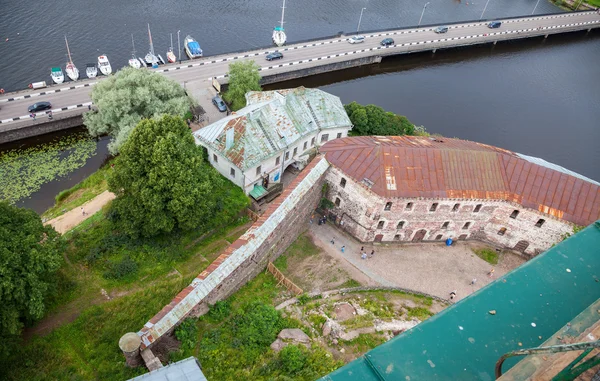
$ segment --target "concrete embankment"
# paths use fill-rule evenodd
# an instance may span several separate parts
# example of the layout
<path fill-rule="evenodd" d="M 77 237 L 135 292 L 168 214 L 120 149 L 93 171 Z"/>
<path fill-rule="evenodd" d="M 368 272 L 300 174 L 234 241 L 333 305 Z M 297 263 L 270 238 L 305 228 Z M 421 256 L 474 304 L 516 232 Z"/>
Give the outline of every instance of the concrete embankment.
<path fill-rule="evenodd" d="M 83 125 L 83 118 L 81 114 L 77 115 L 74 115 L 62 117 L 56 117 L 52 120 L 49 120 L 45 117 L 39 117 L 39 119 L 26 124 L 4 125 L 0 129 L 0 144 L 7 143 L 27 138 L 77 127 Z"/>

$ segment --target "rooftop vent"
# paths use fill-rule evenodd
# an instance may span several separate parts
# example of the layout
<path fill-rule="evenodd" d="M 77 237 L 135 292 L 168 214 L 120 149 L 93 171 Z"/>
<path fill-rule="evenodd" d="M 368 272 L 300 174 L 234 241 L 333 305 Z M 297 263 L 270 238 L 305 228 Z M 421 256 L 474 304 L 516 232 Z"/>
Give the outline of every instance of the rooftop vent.
<path fill-rule="evenodd" d="M 369 188 L 370 188 L 375 184 L 372 181 L 366 178 L 363 178 L 362 182 Z"/>

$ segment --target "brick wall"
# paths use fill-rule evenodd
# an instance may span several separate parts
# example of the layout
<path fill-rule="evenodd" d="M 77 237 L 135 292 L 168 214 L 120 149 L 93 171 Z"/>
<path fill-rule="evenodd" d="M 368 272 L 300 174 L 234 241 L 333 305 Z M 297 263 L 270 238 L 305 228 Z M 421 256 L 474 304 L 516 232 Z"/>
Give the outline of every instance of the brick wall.
<path fill-rule="evenodd" d="M 547 249 L 560 240 L 564 234 L 573 232 L 573 224 L 512 202 L 484 199 L 454 199 L 394 198 L 386 199 L 370 191 L 367 185 L 353 181 L 337 168 L 331 167 L 326 176 L 329 187 L 328 198 L 337 205 L 332 211 L 343 224 L 343 228 L 363 242 L 380 241 L 386 242 L 401 241 L 410 241 L 420 237 L 424 241 L 444 240 L 450 237 L 457 239 L 481 239 L 506 248 L 516 249 L 530 255 L 535 255 Z M 543 220 L 542 227 L 535 227 L 538 220 Z M 515 219 L 510 217 L 515 210 L 519 212 Z M 498 234 L 502 228 L 507 229 L 502 236 Z"/>
<path fill-rule="evenodd" d="M 205 270 L 201 273 L 165 307 L 147 322 L 138 333 L 142 340 L 141 350 L 150 347 L 164 335 L 170 332 L 187 316 L 204 314 L 208 309 L 208 304 L 213 304 L 217 301 L 226 298 L 265 268 L 268 262 L 276 259 L 306 228 L 309 219 L 321 197 L 321 189 L 329 163 L 321 156 L 317 156 L 268 208 L 246 233 L 233 243 Z"/>

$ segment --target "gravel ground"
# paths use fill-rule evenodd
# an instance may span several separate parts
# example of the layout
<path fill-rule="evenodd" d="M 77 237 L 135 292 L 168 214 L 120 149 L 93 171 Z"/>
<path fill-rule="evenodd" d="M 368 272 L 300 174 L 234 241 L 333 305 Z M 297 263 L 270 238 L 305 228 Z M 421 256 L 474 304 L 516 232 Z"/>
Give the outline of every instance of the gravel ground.
<path fill-rule="evenodd" d="M 473 254 L 472 248 L 486 247 L 481 242 L 459 242 L 448 248 L 444 243 L 388 244 L 364 244 L 364 250 L 368 254 L 375 249 L 375 255 L 365 260 L 361 259 L 361 243 L 330 224 L 320 226 L 315 223 L 309 226 L 311 233 L 316 243 L 333 255 L 342 257 L 376 282 L 388 286 L 397 286 L 434 295 L 448 300 L 451 291 L 456 290 L 458 300 L 472 293 L 525 262 L 523 258 L 511 253 L 502 254 L 498 265 L 493 266 Z M 493 278 L 487 275 L 493 267 L 495 271 Z M 345 245 L 345 253 L 341 252 L 341 245 Z M 477 279 L 474 285 L 470 284 L 473 278 Z M 335 236 L 334 245 L 330 242 Z"/>

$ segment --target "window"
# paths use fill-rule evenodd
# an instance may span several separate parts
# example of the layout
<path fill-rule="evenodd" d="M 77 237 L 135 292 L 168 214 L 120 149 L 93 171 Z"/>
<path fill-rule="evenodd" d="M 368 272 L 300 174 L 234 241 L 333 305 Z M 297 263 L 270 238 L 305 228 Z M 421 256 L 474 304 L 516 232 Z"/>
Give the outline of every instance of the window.
<path fill-rule="evenodd" d="M 234 178 L 235 178 L 235 170 L 234 168 L 230 168 L 230 176 Z"/>
<path fill-rule="evenodd" d="M 289 152 L 288 150 L 285 154 L 285 159 L 286 161 L 289 160 Z"/>
<path fill-rule="evenodd" d="M 461 204 L 457 203 L 455 204 L 454 205 L 452 211 L 453 212 L 457 212 L 459 210 L 460 206 L 460 205 Z"/>
<path fill-rule="evenodd" d="M 519 211 L 518 210 L 514 210 L 510 216 L 510 218 L 515 219 L 516 219 L 519 214 Z"/>
<path fill-rule="evenodd" d="M 382 221 L 379 221 L 377 228 L 378 229 L 383 229 L 385 221 L 384 223 L 383 219 Z"/>
<path fill-rule="evenodd" d="M 473 212 L 477 213 L 478 212 L 481 210 L 482 204 L 477 204 L 474 209 Z"/>
<path fill-rule="evenodd" d="M 447 222 L 444 222 L 441 228 L 443 229 L 447 229 L 449 225 L 449 221 L 445 221 Z"/>
<path fill-rule="evenodd" d="M 405 225 L 405 221 L 400 221 L 397 226 L 397 229 L 402 229 L 404 226 Z"/>
<path fill-rule="evenodd" d="M 472 222 L 467 222 L 463 225 L 462 229 L 468 229 L 470 227 L 471 223 Z"/>
<path fill-rule="evenodd" d="M 440 234 L 436 236 L 435 240 L 441 240 L 443 236 L 443 235 Z"/>
<path fill-rule="evenodd" d="M 303 147 L 303 151 L 306 151 L 308 143 L 309 142 L 304 142 Z"/>
<path fill-rule="evenodd" d="M 542 227 L 542 226 L 545 222 L 545 220 L 543 219 L 539 219 L 536 224 L 535 227 Z"/>
<path fill-rule="evenodd" d="M 256 169 L 256 174 L 257 176 L 261 175 L 261 166 L 258 166 Z"/>
<path fill-rule="evenodd" d="M 280 163 L 280 158 L 279 155 L 276 159 L 276 163 L 274 164 L 279 165 Z"/>
<path fill-rule="evenodd" d="M 436 211 L 437 207 L 438 207 L 438 203 L 433 203 L 430 208 L 430 212 L 432 212 Z"/>
<path fill-rule="evenodd" d="M 335 204 L 338 208 L 339 207 L 341 202 L 340 198 L 338 197 L 336 197 Z"/>
<path fill-rule="evenodd" d="M 216 164 L 218 162 L 218 158 L 216 154 L 213 154 L 213 160 Z"/>
<path fill-rule="evenodd" d="M 341 178 L 340 185 L 343 188 L 345 188 L 346 183 L 346 179 L 345 178 Z"/>
<path fill-rule="evenodd" d="M 337 138 L 341 138 L 342 137 L 342 133 L 338 133 L 337 136 Z"/>
<path fill-rule="evenodd" d="M 384 208 L 385 211 L 387 211 L 391 210 L 392 204 L 392 202 L 387 202 Z"/>
<path fill-rule="evenodd" d="M 314 146 L 315 144 L 315 138 L 314 136 L 311 140 L 311 146 Z"/>
<path fill-rule="evenodd" d="M 413 204 L 414 203 L 411 202 L 407 203 L 406 208 L 406 210 L 412 210 L 413 206 Z"/>
<path fill-rule="evenodd" d="M 294 148 L 293 153 L 293 157 L 296 156 L 297 152 L 297 148 Z"/>
<path fill-rule="evenodd" d="M 397 234 L 394 236 L 394 240 L 397 241 L 401 240 L 400 239 L 400 235 L 398 234 Z"/>
<path fill-rule="evenodd" d="M 498 235 L 502 236 L 505 235 L 505 234 L 507 230 L 506 228 L 502 228 L 498 231 Z"/>
<path fill-rule="evenodd" d="M 327 142 L 329 138 L 329 134 L 322 134 L 321 139 L 321 143 L 326 142 Z"/>

